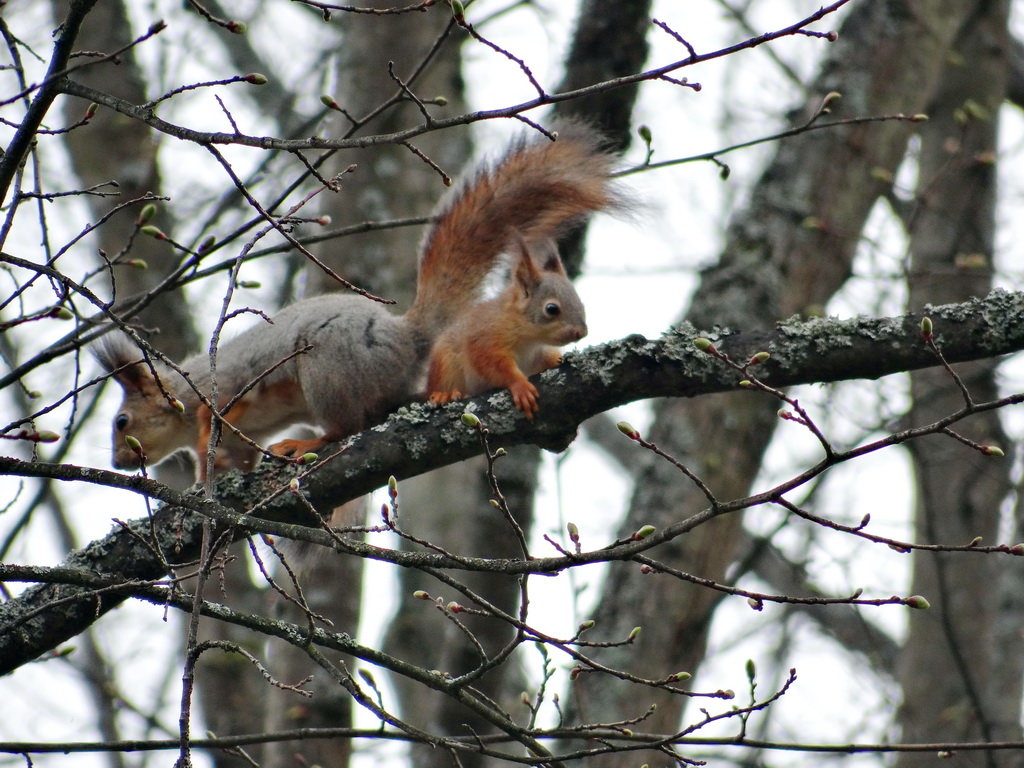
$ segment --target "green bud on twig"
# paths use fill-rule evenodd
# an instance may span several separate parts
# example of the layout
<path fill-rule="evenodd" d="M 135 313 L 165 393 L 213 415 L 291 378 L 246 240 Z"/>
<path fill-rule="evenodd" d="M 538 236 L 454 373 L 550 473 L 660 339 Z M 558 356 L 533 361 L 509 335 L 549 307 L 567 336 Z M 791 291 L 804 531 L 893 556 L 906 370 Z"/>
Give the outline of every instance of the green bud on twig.
<path fill-rule="evenodd" d="M 150 203 L 143 207 L 140 211 L 136 221 L 137 225 L 141 226 L 149 222 L 157 212 L 156 204 Z"/>
<path fill-rule="evenodd" d="M 633 440 L 638 440 L 640 436 L 638 431 L 630 424 L 624 421 L 620 421 L 616 425 L 619 431 L 628 437 Z"/>
<path fill-rule="evenodd" d="M 713 344 L 709 339 L 702 337 L 698 337 L 693 340 L 694 347 L 703 352 L 712 352 L 716 350 Z"/>
<path fill-rule="evenodd" d="M 632 535 L 632 540 L 638 541 L 646 538 L 652 535 L 656 530 L 655 526 L 647 524 L 643 526 L 635 531 Z"/>
<path fill-rule="evenodd" d="M 164 232 L 154 225 L 145 225 L 140 228 L 141 233 L 159 240 L 167 240 L 168 236 Z"/>

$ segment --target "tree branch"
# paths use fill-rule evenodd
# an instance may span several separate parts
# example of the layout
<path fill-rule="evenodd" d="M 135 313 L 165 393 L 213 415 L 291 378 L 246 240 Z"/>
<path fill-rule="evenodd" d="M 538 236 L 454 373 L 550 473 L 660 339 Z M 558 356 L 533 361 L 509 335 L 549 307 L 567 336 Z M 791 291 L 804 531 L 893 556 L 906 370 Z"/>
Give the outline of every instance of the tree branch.
<path fill-rule="evenodd" d="M 415 404 L 402 409 L 383 424 L 352 437 L 340 451 L 296 472 L 294 463 L 266 462 L 246 477 L 232 471 L 217 479 L 213 501 L 194 493 L 177 493 L 150 479 L 108 471 L 0 458 L 0 474 L 82 481 L 130 490 L 166 502 L 151 521 L 138 519 L 68 557 L 66 567 L 140 581 L 165 576 L 164 558 L 181 563 L 196 557 L 203 519 L 210 516 L 224 525 L 247 525 L 269 533 L 300 534 L 304 529 L 260 520 L 314 523 L 310 509 L 329 509 L 383 486 L 391 474 L 404 479 L 481 453 L 479 436 L 458 419 L 463 411 L 472 410 L 489 430 L 492 442 L 510 446 L 527 442 L 550 448 L 565 448 L 582 420 L 628 401 L 665 396 L 691 397 L 740 388 L 738 372 L 694 347 L 695 329 L 680 325 L 655 342 L 638 335 L 569 355 L 564 365 L 539 377 L 541 417 L 530 422 L 511 408 L 508 393 L 493 393 L 441 408 Z M 894 318 L 789 320 L 770 331 L 744 332 L 721 329 L 709 334 L 719 351 L 741 362 L 762 350 L 773 356 L 757 369 L 760 380 L 775 387 L 881 376 L 939 364 L 921 338 L 920 321 L 925 314 L 932 319 L 936 342 L 950 363 L 992 357 L 1024 349 L 1024 292 L 995 291 L 987 297 Z M 76 635 L 125 598 L 123 589 L 94 590 L 81 585 L 53 584 L 33 587 L 0 607 L 0 673 L 7 673 Z M 414 565 L 417 557 L 429 566 L 501 571 L 502 565 L 474 558 L 456 561 L 433 554 L 399 553 L 353 543 L 353 552 Z M 593 559 L 627 559 L 648 545 L 638 542 Z M 520 571 L 567 567 L 564 561 L 526 563 Z M 299 538 L 329 538 L 325 532 L 309 530 Z M 288 487 L 297 478 L 302 496 Z"/>

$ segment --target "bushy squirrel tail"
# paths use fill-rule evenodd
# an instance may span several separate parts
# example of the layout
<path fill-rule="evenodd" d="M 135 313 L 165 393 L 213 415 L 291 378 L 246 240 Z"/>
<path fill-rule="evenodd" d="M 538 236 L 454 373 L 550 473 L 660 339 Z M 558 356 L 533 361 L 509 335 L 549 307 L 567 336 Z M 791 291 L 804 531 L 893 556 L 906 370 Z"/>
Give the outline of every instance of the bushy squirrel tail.
<path fill-rule="evenodd" d="M 605 149 L 599 133 L 578 123 L 559 126 L 556 142 L 540 134 L 515 142 L 495 164 L 481 166 L 458 190 L 441 203 L 421 246 L 417 296 L 409 315 L 426 330 L 437 332 L 475 300 L 479 285 L 515 236 L 528 244 L 557 236 L 590 213 L 618 207 L 621 203 L 611 183 L 611 173 L 616 157 Z"/>

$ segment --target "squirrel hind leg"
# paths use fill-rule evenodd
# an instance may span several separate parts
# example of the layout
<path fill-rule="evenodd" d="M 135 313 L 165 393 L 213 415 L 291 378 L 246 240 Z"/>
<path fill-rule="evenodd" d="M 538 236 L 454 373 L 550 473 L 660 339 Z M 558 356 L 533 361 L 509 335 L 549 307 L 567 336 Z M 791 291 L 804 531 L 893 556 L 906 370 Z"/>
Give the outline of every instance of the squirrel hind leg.
<path fill-rule="evenodd" d="M 441 405 L 461 399 L 467 396 L 458 389 L 447 391 L 430 391 L 428 398 L 429 402 L 434 404 Z"/>
<path fill-rule="evenodd" d="M 272 453 L 278 456 L 296 458 L 310 452 L 317 452 L 323 448 L 330 440 L 326 435 L 318 438 L 307 440 L 302 440 L 288 439 L 282 440 L 270 446 L 268 450 Z"/>

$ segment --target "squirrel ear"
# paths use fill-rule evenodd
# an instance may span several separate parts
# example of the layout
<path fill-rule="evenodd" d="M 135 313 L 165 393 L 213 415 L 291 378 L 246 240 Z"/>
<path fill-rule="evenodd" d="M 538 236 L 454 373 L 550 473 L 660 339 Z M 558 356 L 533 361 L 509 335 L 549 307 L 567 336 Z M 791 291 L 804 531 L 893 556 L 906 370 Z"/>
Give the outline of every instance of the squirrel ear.
<path fill-rule="evenodd" d="M 535 256 L 539 258 L 542 272 L 554 273 L 562 275 L 566 274 L 563 263 L 560 256 L 556 242 L 552 239 L 548 239 L 538 244 L 534 251 Z"/>
<path fill-rule="evenodd" d="M 124 336 L 117 334 L 110 334 L 91 346 L 91 352 L 100 364 L 123 389 L 139 391 L 144 389 L 153 377 L 145 363 L 137 362 L 141 357 L 141 352 Z"/>
<path fill-rule="evenodd" d="M 516 249 L 516 265 L 513 278 L 527 296 L 541 283 L 542 276 L 535 263 L 533 257 L 527 244 L 518 231 L 513 233 L 513 239 Z"/>

